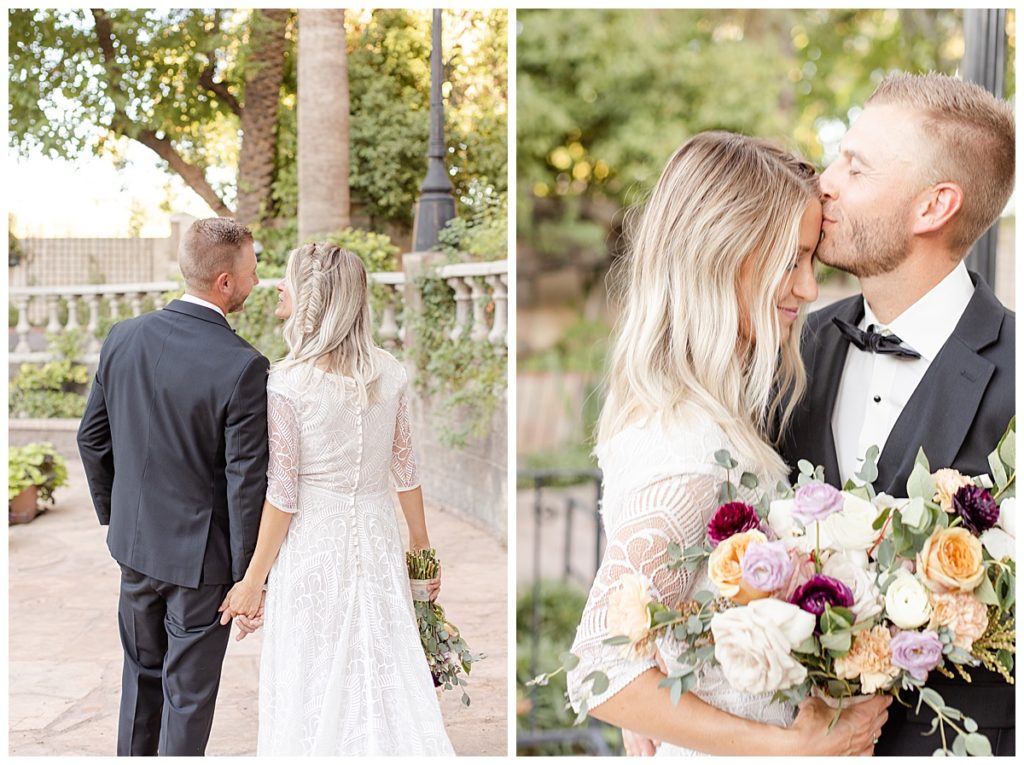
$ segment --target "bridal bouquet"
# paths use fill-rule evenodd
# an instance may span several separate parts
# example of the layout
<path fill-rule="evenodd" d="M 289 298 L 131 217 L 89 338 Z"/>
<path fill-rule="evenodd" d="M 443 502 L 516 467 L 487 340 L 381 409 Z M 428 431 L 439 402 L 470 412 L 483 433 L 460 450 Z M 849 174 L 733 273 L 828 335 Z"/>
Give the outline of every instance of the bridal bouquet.
<path fill-rule="evenodd" d="M 907 484 L 907 497 L 899 499 L 873 491 L 878 449 L 871 447 L 858 476 L 862 484 L 848 483 L 842 491 L 823 483 L 823 469 L 801 460 L 797 486 L 778 485 L 773 502 L 765 494 L 753 505 L 740 501 L 730 475 L 738 465 L 725 450 L 714 455 L 726 472 L 718 508 L 709 521 L 705 542 L 686 549 L 670 544 L 668 567 L 695 570 L 705 564 L 715 592 L 701 591 L 682 604 L 659 603 L 651 597 L 646 580 L 626 575 L 610 598 L 606 644 L 619 645 L 636 656 L 654 656 L 658 637 L 669 637 L 680 648 L 676 666 L 662 683 L 676 700 L 696 684 L 700 671 L 717 664 L 732 687 L 747 693 L 773 692 L 776 699 L 797 703 L 813 692 L 838 708 L 865 694 L 912 692 L 934 713 L 932 731 L 939 730 L 943 748 L 935 754 L 990 755 L 990 742 L 978 732 L 978 722 L 961 714 L 925 683 L 929 671 L 970 680 L 969 667 L 985 666 L 1012 684 L 1015 649 L 1015 420 L 988 459 L 992 474 L 970 478 L 948 468 L 932 471 L 922 450 Z M 595 695 L 607 688 L 607 676 L 596 670 L 586 679 Z M 573 670 L 579 659 L 564 653 L 561 668 L 535 680 L 541 683 L 556 672 Z M 756 491 L 757 477 L 744 472 L 740 484 Z M 955 732 L 951 747 L 946 735 Z"/>
<path fill-rule="evenodd" d="M 473 663 L 483 658 L 483 654 L 473 654 L 455 626 L 446 620 L 444 610 L 438 603 L 430 601 L 423 583 L 438 576 L 440 566 L 434 548 L 406 553 L 406 561 L 413 593 L 413 602 L 422 644 L 435 686 L 449 690 L 462 687 L 462 703 L 469 707 L 470 698 L 466 690 L 467 681 L 463 674 L 469 675 Z"/>

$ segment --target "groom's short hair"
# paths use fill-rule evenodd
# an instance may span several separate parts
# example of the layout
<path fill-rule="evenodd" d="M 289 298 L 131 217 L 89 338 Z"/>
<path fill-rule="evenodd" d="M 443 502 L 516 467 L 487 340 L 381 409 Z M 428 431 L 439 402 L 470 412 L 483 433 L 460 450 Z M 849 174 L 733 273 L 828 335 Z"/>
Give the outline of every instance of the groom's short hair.
<path fill-rule="evenodd" d="M 178 256 L 179 267 L 188 287 L 205 292 L 211 289 L 218 275 L 222 273 L 234 273 L 236 261 L 244 244 L 253 241 L 253 235 L 247 227 L 229 218 L 207 218 L 194 221 L 184 235 L 180 244 Z"/>
<path fill-rule="evenodd" d="M 1012 193 L 1015 173 L 1015 118 L 1009 105 L 977 84 L 943 74 L 910 75 L 901 73 L 884 78 L 866 104 L 905 106 L 923 114 L 922 131 L 933 144 L 921 166 L 922 182 L 929 184 L 945 181 L 957 183 L 964 192 L 961 211 L 949 224 L 950 244 L 953 249 L 965 253 L 999 216 Z"/>

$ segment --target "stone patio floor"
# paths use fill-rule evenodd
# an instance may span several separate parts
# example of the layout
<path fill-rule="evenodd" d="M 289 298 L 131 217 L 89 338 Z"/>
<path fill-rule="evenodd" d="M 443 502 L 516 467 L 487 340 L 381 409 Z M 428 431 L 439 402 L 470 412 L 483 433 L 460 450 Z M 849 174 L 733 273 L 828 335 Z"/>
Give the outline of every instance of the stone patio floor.
<path fill-rule="evenodd" d="M 114 755 L 122 662 L 116 615 L 120 574 L 105 545 L 105 529 L 97 524 L 80 462 L 68 461 L 69 484 L 56 492 L 57 505 L 28 524 L 9 527 L 9 755 Z M 441 601 L 450 619 L 460 627 L 472 649 L 487 654 L 470 676 L 471 707 L 463 707 L 458 691 L 441 694 L 441 704 L 448 732 L 458 755 L 503 755 L 507 753 L 507 551 L 504 544 L 451 513 L 428 506 L 428 526 L 445 568 Z M 261 643 L 260 632 L 242 641 L 231 639 L 225 662 L 208 755 L 251 755 L 255 753 L 258 701 L 258 666 Z"/>

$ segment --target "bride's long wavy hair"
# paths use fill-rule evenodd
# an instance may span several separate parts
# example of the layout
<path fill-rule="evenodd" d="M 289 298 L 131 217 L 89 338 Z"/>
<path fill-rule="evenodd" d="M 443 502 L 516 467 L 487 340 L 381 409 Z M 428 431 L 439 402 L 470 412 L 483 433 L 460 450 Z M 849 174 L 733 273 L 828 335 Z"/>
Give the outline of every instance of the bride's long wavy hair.
<path fill-rule="evenodd" d="M 777 420 L 781 431 L 805 389 L 806 380 L 799 349 L 803 310 L 782 347 L 776 295 L 798 253 L 800 224 L 808 202 L 818 196 L 815 168 L 765 141 L 725 132 L 708 132 L 695 135 L 672 155 L 646 205 L 630 214 L 633 229 L 625 255 L 612 274 L 621 309 L 610 360 L 606 399 L 598 425 L 598 444 L 604 443 L 626 427 L 653 415 L 670 424 L 687 405 L 695 405 L 712 417 L 743 456 L 768 475 L 783 477 L 788 470 L 770 442 L 771 427 Z M 749 305 L 742 306 L 739 290 L 741 268 L 750 273 Z M 745 342 L 740 331 L 742 314 L 747 315 L 752 339 Z"/>
<path fill-rule="evenodd" d="M 317 364 L 331 372 L 349 377 L 354 381 L 358 397 L 364 406 L 373 399 L 382 366 L 381 351 L 373 342 L 371 316 L 368 300 L 368 277 L 362 260 L 350 251 L 330 243 L 312 243 L 301 246 L 290 253 L 284 279 L 292 301 L 292 313 L 284 323 L 283 334 L 289 352 L 277 366 L 282 369 L 304 363 Z"/>

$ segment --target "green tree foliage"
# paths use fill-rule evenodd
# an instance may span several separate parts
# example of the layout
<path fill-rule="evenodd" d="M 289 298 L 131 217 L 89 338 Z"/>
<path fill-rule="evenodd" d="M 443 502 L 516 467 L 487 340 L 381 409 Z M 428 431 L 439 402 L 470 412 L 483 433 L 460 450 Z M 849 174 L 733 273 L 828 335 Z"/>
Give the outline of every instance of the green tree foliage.
<path fill-rule="evenodd" d="M 822 129 L 846 125 L 883 76 L 891 70 L 955 72 L 963 56 L 962 12 L 952 10 L 525 10 L 518 12 L 517 67 L 518 235 L 526 250 L 546 262 L 605 262 L 621 208 L 642 201 L 672 151 L 695 132 L 722 129 L 776 139 L 820 164 L 825 154 Z M 1013 40 L 1010 35 L 1008 85 L 1013 87 Z"/>
<path fill-rule="evenodd" d="M 259 12 L 219 10 L 24 10 L 9 11 L 10 144 L 21 153 L 34 148 L 65 158 L 116 151 L 119 138 L 135 139 L 152 149 L 220 214 L 229 214 L 236 200 L 239 152 L 245 150 L 246 136 L 239 136 L 246 84 L 263 71 L 260 56 L 268 22 Z M 391 221 L 411 225 L 413 204 L 425 173 L 429 96 L 430 13 L 426 11 L 380 10 L 347 14 L 351 106 L 351 187 L 353 200 L 363 204 L 376 231 Z M 443 16 L 448 161 L 461 211 L 475 208 L 482 197 L 507 192 L 507 11 L 447 10 Z M 284 28 L 282 84 L 272 141 L 260 140 L 253 149 L 273 153 L 270 204 L 262 208 L 265 222 L 274 226 L 295 217 L 297 201 L 295 24 L 292 18 Z"/>

